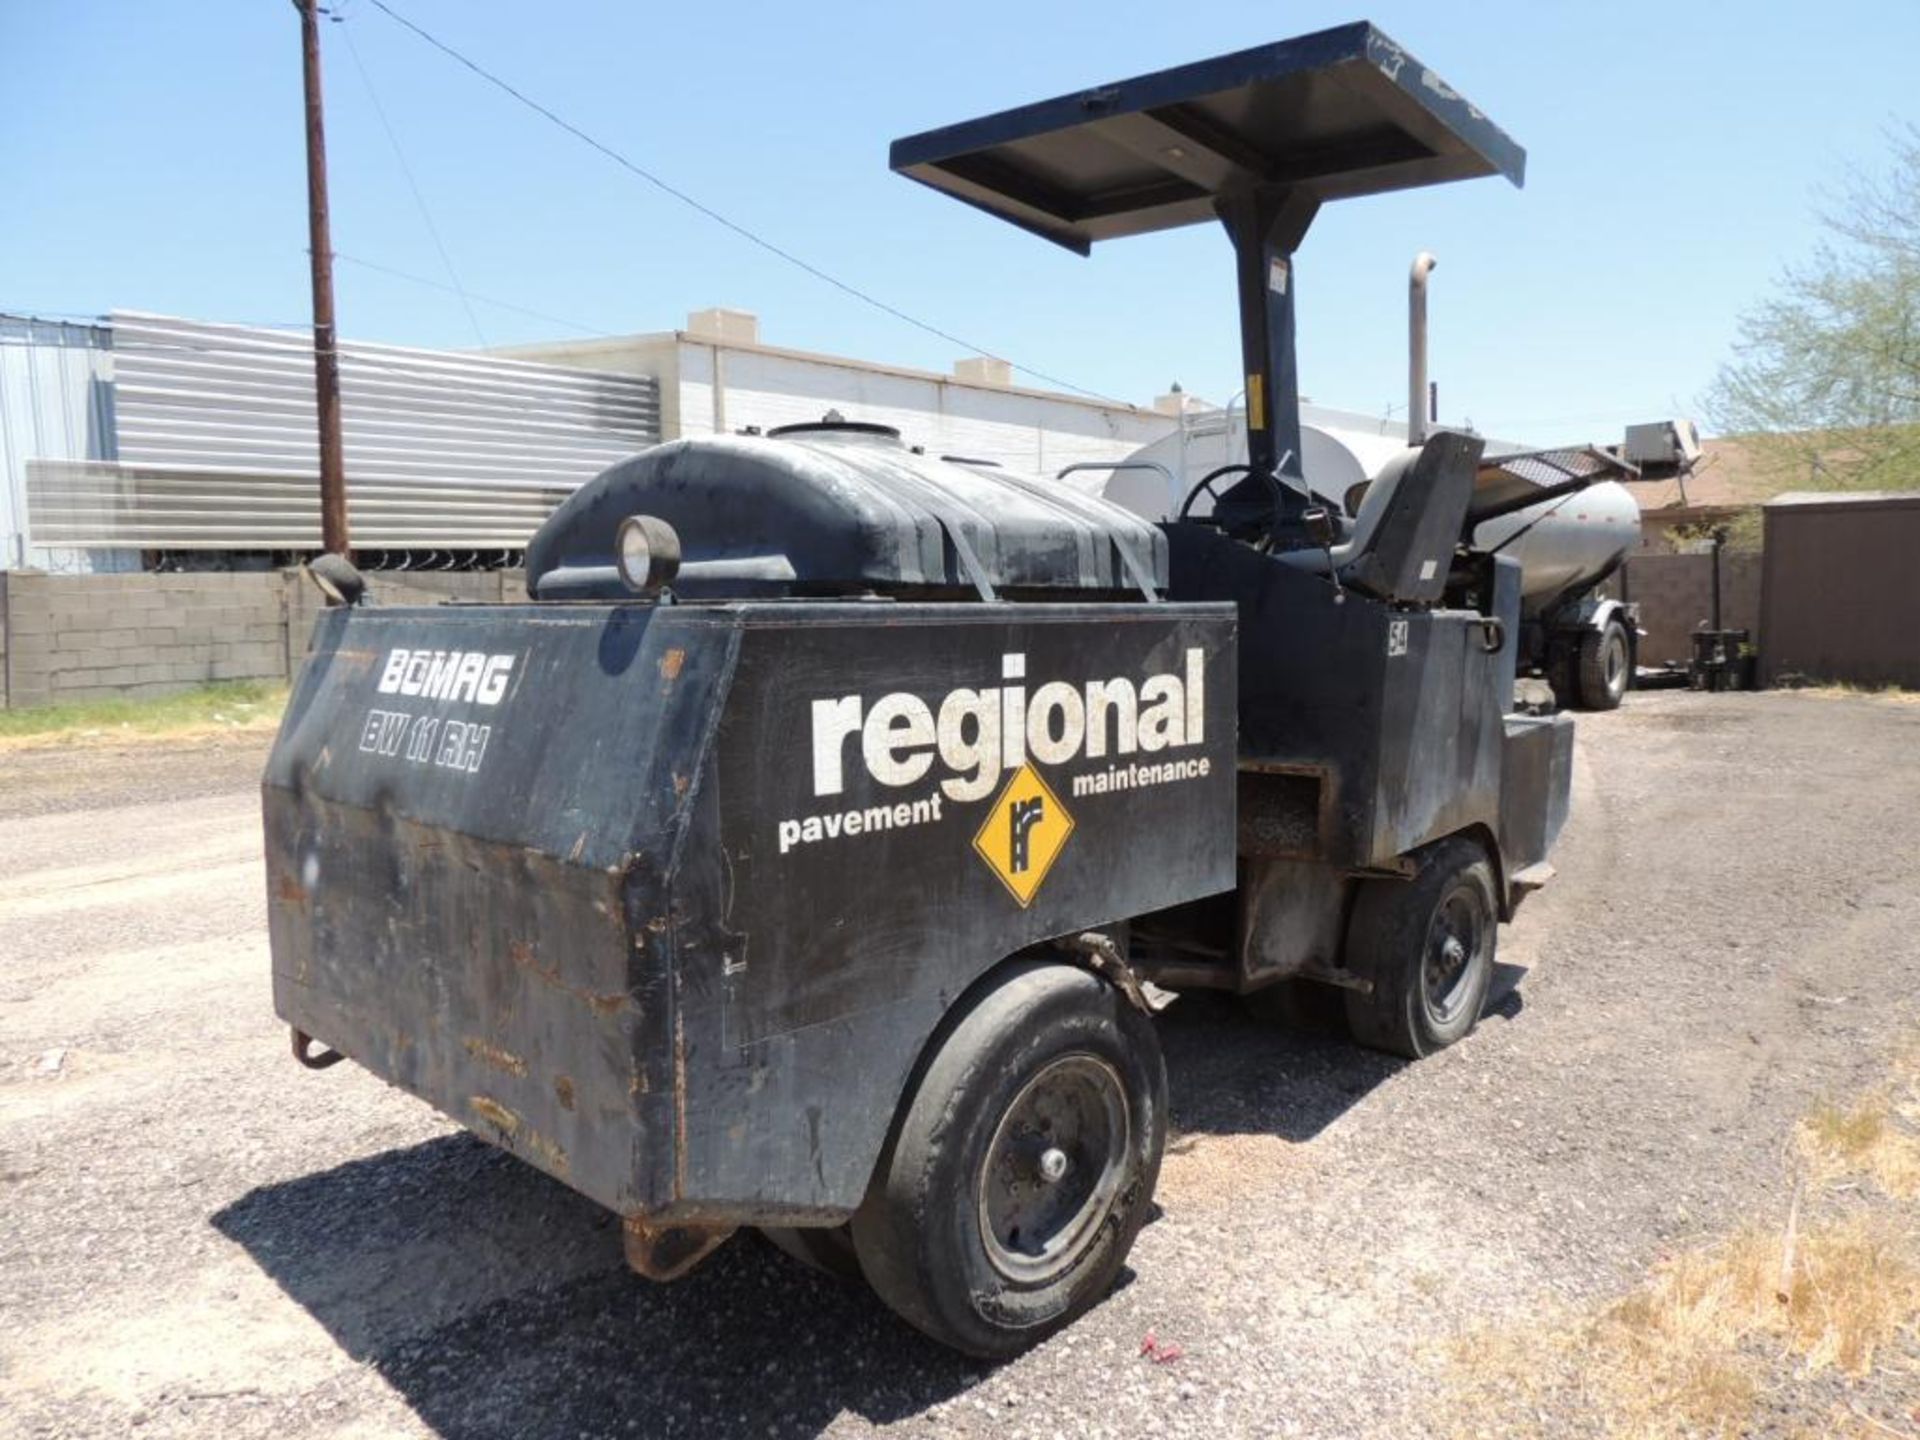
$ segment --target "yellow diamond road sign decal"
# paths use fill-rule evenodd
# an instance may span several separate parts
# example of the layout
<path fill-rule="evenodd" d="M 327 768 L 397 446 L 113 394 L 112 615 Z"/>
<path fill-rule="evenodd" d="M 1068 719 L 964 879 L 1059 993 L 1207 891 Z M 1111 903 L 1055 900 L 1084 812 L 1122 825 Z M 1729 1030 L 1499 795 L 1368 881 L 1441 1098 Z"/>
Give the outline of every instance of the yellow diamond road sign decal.
<path fill-rule="evenodd" d="M 974 848 L 1023 908 L 1028 906 L 1074 829 L 1074 821 L 1031 765 L 1023 765 L 1003 788 L 974 839 Z"/>

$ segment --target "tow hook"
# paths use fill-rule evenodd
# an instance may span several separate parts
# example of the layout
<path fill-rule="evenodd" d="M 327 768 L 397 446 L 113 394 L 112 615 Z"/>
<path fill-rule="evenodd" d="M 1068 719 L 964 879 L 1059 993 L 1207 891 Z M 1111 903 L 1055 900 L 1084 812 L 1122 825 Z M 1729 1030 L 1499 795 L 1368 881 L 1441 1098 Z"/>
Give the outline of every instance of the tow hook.
<path fill-rule="evenodd" d="M 1092 970 L 1108 979 L 1118 987 L 1131 1003 L 1145 1014 L 1152 1015 L 1165 1010 L 1178 996 L 1141 978 L 1127 962 L 1110 936 L 1100 931 L 1085 931 L 1077 935 L 1056 939 L 1055 945 L 1082 958 Z"/>
<path fill-rule="evenodd" d="M 628 1265 L 645 1278 L 659 1282 L 679 1279 L 696 1267 L 735 1232 L 735 1226 L 653 1224 L 638 1216 L 623 1217 L 623 1252 Z"/>
<path fill-rule="evenodd" d="M 293 1056 L 300 1064 L 312 1070 L 323 1070 L 347 1058 L 342 1052 L 328 1047 L 315 1054 L 313 1037 L 295 1027 L 291 1027 L 290 1032 Z"/>

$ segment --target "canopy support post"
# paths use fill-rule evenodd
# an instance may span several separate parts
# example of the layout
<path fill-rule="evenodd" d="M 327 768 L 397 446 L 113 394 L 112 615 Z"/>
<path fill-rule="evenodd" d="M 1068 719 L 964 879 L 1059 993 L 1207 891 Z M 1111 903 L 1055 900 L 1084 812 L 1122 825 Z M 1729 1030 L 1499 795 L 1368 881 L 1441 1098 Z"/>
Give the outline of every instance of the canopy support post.
<path fill-rule="evenodd" d="M 1318 211 L 1319 201 L 1302 190 L 1265 184 L 1221 194 L 1214 207 L 1234 246 L 1248 431 L 1249 463 L 1254 472 L 1225 492 L 1217 508 L 1223 516 L 1278 517 L 1269 476 L 1302 476 L 1298 373 L 1295 344 L 1295 280 L 1292 256 Z"/>

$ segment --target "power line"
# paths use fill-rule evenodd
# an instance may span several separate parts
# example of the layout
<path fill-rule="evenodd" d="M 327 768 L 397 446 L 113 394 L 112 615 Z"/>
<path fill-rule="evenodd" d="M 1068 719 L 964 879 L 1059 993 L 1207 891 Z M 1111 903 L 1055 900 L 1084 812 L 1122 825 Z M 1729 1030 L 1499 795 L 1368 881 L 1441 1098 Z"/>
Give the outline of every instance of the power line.
<path fill-rule="evenodd" d="M 374 112 L 387 136 L 399 167 L 413 196 L 425 227 L 439 255 L 453 290 L 458 296 L 480 346 L 486 348 L 488 341 L 452 261 L 424 197 L 353 39 L 351 27 L 343 27 L 342 32 L 350 55 L 366 90 Z"/>
<path fill-rule="evenodd" d="M 503 300 L 466 290 L 458 290 L 443 282 L 336 250 L 333 257 L 337 261 L 445 292 L 459 294 L 468 299 L 535 318 L 592 336 L 603 338 L 617 338 L 612 332 Z"/>
<path fill-rule="evenodd" d="M 803 259 L 707 205 L 586 132 L 393 9 L 385 0 L 368 0 L 375 8 L 468 70 L 642 180 L 748 242 L 851 297 L 924 332 L 976 355 L 994 357 L 994 352 L 910 314 Z M 1042 371 L 1007 359 L 1009 366 L 1054 386 L 1112 405 L 1124 404 Z"/>

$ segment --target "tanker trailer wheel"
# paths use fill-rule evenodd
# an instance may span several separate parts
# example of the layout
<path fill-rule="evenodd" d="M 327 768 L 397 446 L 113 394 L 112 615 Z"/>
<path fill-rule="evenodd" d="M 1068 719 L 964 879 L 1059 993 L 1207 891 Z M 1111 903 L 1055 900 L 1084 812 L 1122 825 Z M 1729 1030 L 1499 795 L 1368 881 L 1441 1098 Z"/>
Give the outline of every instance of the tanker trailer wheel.
<path fill-rule="evenodd" d="M 1610 618 L 1599 631 L 1582 636 L 1574 669 L 1579 707 L 1588 710 L 1611 710 L 1619 706 L 1633 679 L 1633 648 L 1626 626 L 1617 618 Z"/>
<path fill-rule="evenodd" d="M 944 1030 L 905 1107 L 851 1231 L 861 1267 L 878 1296 L 910 1323 L 943 1344 L 986 1359 L 1011 1357 L 1092 1307 L 1108 1292 L 1148 1212 L 1166 1141 L 1167 1086 L 1163 1058 L 1151 1022 L 1107 981 L 1069 964 L 1038 962 L 1012 968 Z"/>
<path fill-rule="evenodd" d="M 1421 866 L 1411 880 L 1367 880 L 1360 885 L 1348 931 L 1346 964 L 1373 983 L 1371 992 L 1348 991 L 1345 996 L 1348 1020 L 1355 1039 L 1370 1047 L 1415 1060 L 1463 1039 L 1477 1024 L 1490 987 L 1496 950 L 1498 918 L 1492 867 L 1479 844 L 1455 836 L 1416 851 Z"/>

